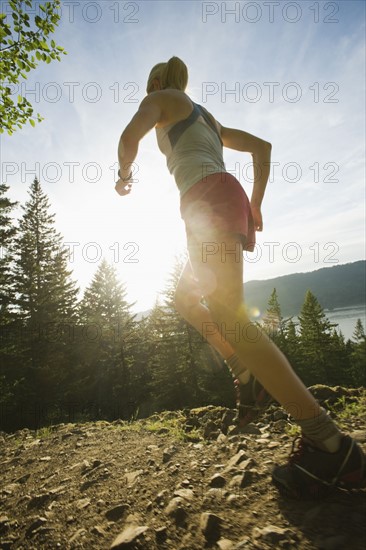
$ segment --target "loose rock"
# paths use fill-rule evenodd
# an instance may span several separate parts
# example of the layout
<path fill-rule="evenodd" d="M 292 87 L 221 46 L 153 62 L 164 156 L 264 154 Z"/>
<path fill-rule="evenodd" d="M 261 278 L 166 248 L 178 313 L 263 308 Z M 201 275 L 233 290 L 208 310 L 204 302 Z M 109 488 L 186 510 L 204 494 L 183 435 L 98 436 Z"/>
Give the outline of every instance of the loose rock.
<path fill-rule="evenodd" d="M 130 525 L 119 535 L 115 539 L 110 547 L 111 550 L 120 550 L 124 549 L 125 550 L 130 549 L 132 550 L 138 538 L 148 530 L 148 526 L 136 526 Z"/>

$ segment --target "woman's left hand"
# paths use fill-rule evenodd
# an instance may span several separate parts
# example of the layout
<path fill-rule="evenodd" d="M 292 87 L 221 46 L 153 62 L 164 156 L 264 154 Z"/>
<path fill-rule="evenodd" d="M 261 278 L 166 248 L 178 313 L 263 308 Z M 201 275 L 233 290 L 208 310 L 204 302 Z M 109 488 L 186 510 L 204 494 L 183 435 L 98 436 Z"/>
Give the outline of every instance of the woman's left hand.
<path fill-rule="evenodd" d="M 254 226 L 255 231 L 257 231 L 261 232 L 263 229 L 263 221 L 262 216 L 261 209 L 259 206 L 251 205 L 251 210 L 253 218 Z"/>

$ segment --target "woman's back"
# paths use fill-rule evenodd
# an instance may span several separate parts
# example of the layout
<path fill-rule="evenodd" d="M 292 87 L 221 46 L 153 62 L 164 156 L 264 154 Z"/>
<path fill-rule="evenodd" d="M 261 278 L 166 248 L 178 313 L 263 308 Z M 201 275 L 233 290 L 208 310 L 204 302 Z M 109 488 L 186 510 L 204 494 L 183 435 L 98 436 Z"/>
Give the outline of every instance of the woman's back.
<path fill-rule="evenodd" d="M 193 102 L 185 95 L 178 98 L 175 90 L 171 90 L 173 94 L 167 110 L 165 121 L 174 121 L 167 124 L 160 124 L 155 127 L 159 147 L 162 153 L 166 156 L 168 169 L 173 174 L 180 193 L 181 197 L 198 181 L 211 174 L 225 171 L 225 167 L 222 154 L 222 141 L 215 121 L 205 109 Z M 189 115 L 183 118 L 179 115 L 186 112 L 186 99 L 189 99 L 191 110 Z M 164 93 L 164 99 L 168 98 L 168 94 Z"/>

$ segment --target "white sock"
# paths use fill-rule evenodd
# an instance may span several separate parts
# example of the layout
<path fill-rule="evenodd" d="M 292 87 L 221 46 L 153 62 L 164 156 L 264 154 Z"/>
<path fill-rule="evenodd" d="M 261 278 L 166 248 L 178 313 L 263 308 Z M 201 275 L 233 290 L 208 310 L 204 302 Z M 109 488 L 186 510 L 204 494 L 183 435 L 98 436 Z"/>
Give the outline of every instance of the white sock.
<path fill-rule="evenodd" d="M 339 450 L 342 434 L 330 416 L 326 413 L 325 409 L 321 408 L 321 413 L 317 416 L 309 419 L 301 420 L 294 420 L 301 428 L 306 440 L 307 439 L 317 447 L 322 450 L 330 452 L 336 452 Z"/>
<path fill-rule="evenodd" d="M 249 382 L 250 376 L 250 371 L 246 369 L 241 362 L 239 357 L 235 353 L 227 359 L 226 358 L 226 362 L 234 378 L 237 378 L 241 384 L 245 384 Z"/>

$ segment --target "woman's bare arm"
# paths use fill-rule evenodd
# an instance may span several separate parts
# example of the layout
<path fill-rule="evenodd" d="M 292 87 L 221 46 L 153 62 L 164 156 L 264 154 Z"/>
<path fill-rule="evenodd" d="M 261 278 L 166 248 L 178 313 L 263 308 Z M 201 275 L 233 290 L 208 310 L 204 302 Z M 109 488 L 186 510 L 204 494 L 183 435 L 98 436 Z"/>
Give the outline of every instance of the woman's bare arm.
<path fill-rule="evenodd" d="M 219 125 L 221 132 L 221 138 L 224 146 L 238 151 L 251 153 L 253 159 L 254 181 L 253 189 L 251 199 L 251 204 L 256 230 L 260 232 L 263 228 L 262 214 L 260 210 L 270 172 L 271 152 L 272 147 L 270 143 L 246 132 L 236 129 L 229 128 Z"/>
<path fill-rule="evenodd" d="M 132 164 L 137 156 L 139 141 L 161 120 L 162 112 L 160 101 L 156 98 L 156 94 L 144 98 L 137 112 L 123 131 L 119 141 L 118 150 L 118 157 L 120 168 L 119 174 L 120 178 L 115 187 L 116 191 L 121 195 L 129 193 L 130 189 L 126 190 L 126 188 L 131 170 Z"/>

